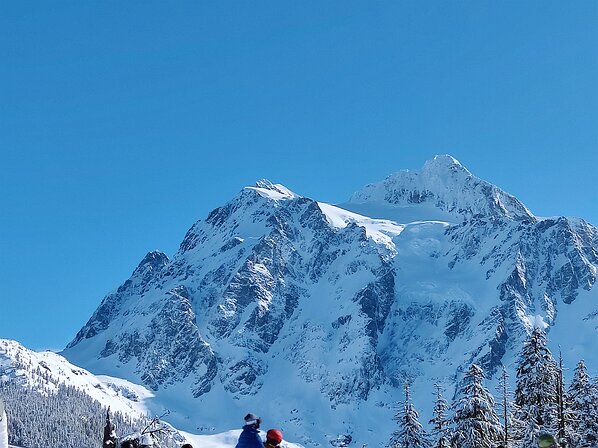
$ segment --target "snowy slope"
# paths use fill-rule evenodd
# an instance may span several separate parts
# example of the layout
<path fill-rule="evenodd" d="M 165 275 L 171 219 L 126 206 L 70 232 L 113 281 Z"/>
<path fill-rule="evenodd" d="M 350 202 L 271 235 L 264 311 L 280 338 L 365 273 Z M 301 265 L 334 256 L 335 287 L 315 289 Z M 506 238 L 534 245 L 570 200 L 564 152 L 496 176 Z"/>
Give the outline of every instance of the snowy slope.
<path fill-rule="evenodd" d="M 250 411 L 263 415 L 266 425 L 281 427 L 290 438 L 308 446 L 325 446 L 341 435 L 351 435 L 356 445 L 367 443 L 374 447 L 387 442 L 394 425 L 391 419 L 405 378 L 411 378 L 416 402 L 428 418 L 432 382 L 442 381 L 450 391 L 469 363 L 476 361 L 491 375 L 503 364 L 510 367 L 536 315 L 548 323 L 570 366 L 582 355 L 590 365 L 598 363 L 592 343 L 598 323 L 598 297 L 594 286 L 598 261 L 598 230 L 581 220 L 537 218 L 515 198 L 472 174 L 450 156 L 438 156 L 418 171 L 401 171 L 356 193 L 349 202 L 336 206 L 303 197 L 278 184 L 262 181 L 241 191 L 239 195 L 192 226 L 172 259 L 157 251 L 148 254 L 125 283 L 106 296 L 92 317 L 62 354 L 91 371 L 140 383 L 152 390 L 154 400 L 170 410 L 174 426 L 195 434 L 223 433 L 239 426 L 239 417 Z"/>

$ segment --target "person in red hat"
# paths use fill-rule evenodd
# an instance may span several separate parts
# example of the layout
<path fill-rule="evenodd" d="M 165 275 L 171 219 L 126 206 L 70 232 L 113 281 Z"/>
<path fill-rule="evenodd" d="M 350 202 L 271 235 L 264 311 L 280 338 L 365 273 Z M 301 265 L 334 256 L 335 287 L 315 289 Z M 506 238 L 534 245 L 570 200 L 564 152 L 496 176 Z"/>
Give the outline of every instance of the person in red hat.
<path fill-rule="evenodd" d="M 283 440 L 283 436 L 282 432 L 278 429 L 271 429 L 267 431 L 266 440 L 264 444 L 264 448 L 276 448 L 282 446 L 280 445 Z"/>

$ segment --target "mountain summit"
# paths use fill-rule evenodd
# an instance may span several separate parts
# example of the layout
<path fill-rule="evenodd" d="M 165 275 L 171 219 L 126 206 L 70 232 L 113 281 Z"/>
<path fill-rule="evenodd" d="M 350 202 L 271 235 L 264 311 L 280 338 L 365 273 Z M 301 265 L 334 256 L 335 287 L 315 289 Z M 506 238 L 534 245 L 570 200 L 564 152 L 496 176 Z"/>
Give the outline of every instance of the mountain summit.
<path fill-rule="evenodd" d="M 156 402 L 168 403 L 175 426 L 194 432 L 220 432 L 236 426 L 240 417 L 251 410 L 284 428 L 286 434 L 308 446 L 324 446 L 340 435 L 351 436 L 357 445 L 384 446 L 393 428 L 394 401 L 402 397 L 401 384 L 407 377 L 424 404 L 436 380 L 451 387 L 470 363 L 477 362 L 490 374 L 512 362 L 533 322 L 543 321 L 558 338 L 566 356 L 596 358 L 591 343 L 598 320 L 598 297 L 594 287 L 598 265 L 598 230 L 581 220 L 536 218 L 519 200 L 473 175 L 451 156 L 437 156 L 418 171 L 401 171 L 354 194 L 348 203 L 335 206 L 303 197 L 278 184 L 261 180 L 190 227 L 172 260 L 158 251 L 148 254 L 130 278 L 108 295 L 63 353 L 70 361 L 98 374 L 119 375 L 153 390 Z M 189 404 L 177 406 L 182 397 L 192 398 L 198 420 L 189 421 Z"/>
<path fill-rule="evenodd" d="M 499 188 L 474 176 L 454 158 L 448 155 L 440 155 L 431 160 L 426 162 L 422 170 L 415 171 L 403 170 L 391 175 L 381 182 L 368 185 L 353 195 L 350 202 L 355 204 L 372 203 L 379 203 L 395 206 L 403 206 L 425 204 L 430 204 L 457 219 L 470 219 L 476 217 L 502 216 L 517 220 L 534 220 L 532 213 L 519 201 Z"/>

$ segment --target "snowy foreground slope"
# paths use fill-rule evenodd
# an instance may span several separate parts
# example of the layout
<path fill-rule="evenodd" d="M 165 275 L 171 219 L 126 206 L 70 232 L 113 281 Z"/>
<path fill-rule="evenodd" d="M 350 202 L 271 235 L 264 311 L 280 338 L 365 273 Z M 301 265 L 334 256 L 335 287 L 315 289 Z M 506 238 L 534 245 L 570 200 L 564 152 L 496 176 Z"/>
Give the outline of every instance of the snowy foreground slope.
<path fill-rule="evenodd" d="M 469 362 L 480 363 L 491 377 L 503 364 L 510 368 L 532 323 L 539 316 L 550 326 L 549 340 L 562 348 L 566 364 L 572 366 L 583 356 L 590 367 L 598 365 L 594 340 L 598 323 L 598 294 L 594 286 L 598 261 L 598 230 L 581 219 L 535 217 L 519 200 L 475 176 L 450 156 L 439 156 L 417 171 L 402 171 L 357 192 L 347 203 L 336 206 L 318 202 L 264 180 L 242 190 L 239 195 L 192 226 L 172 259 L 158 251 L 147 254 L 128 280 L 108 295 L 62 355 L 94 373 L 120 377 L 147 387 L 154 395 L 145 400 L 151 408 L 170 408 L 169 421 L 176 427 L 195 434 L 222 433 L 238 427 L 240 418 L 249 411 L 260 414 L 268 427 L 281 427 L 289 439 L 310 446 L 326 446 L 340 435 L 351 435 L 354 445 L 383 446 L 395 426 L 391 419 L 405 378 L 413 380 L 412 392 L 425 420 L 429 419 L 432 383 L 444 382 L 449 397 Z"/>

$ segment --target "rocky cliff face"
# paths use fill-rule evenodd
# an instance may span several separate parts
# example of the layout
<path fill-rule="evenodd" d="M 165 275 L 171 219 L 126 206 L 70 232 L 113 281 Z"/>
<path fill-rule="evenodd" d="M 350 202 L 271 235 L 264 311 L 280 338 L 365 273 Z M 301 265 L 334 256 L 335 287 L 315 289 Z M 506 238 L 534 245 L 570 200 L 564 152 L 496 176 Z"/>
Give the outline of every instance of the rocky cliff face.
<path fill-rule="evenodd" d="M 238 196 L 191 227 L 171 261 L 161 252 L 148 253 L 128 281 L 107 296 L 64 352 L 65 357 L 95 372 L 123 376 L 142 383 L 173 403 L 183 390 L 195 396 L 206 428 L 225 430 L 236 424 L 234 413 L 242 416 L 248 407 L 273 416 L 298 440 L 316 446 L 343 434 L 372 443 L 370 427 L 385 428 L 380 422 L 392 414 L 391 402 L 401 395 L 395 388 L 407 377 L 413 379 L 424 401 L 433 380 L 452 382 L 470 362 L 478 362 L 492 374 L 501 364 L 511 362 L 537 314 L 552 326 L 582 325 L 589 334 L 595 333 L 596 294 L 593 290 L 598 262 L 598 229 L 580 220 L 537 218 L 514 197 L 476 177 L 448 155 L 427 162 L 422 171 L 398 172 L 379 184 L 368 185 L 340 208 L 315 201 L 264 180 L 242 190 Z M 385 442 L 383 429 L 378 436 Z"/>

